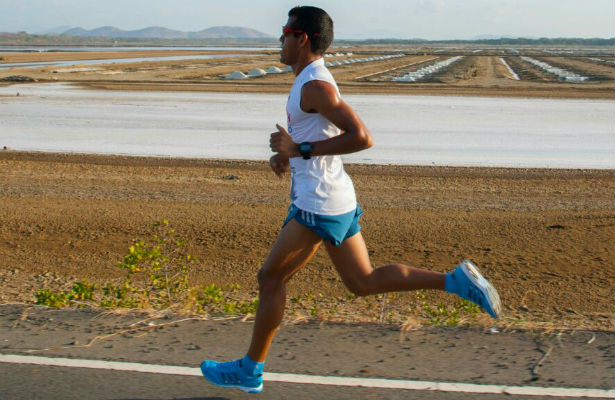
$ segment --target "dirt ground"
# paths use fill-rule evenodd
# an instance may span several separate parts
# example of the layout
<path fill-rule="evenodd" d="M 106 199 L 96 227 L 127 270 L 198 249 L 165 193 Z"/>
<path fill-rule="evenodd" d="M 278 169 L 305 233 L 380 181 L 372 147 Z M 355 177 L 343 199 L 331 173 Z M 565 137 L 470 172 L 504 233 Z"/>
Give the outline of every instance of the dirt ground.
<path fill-rule="evenodd" d="M 472 258 L 499 290 L 505 304 L 502 325 L 613 330 L 614 323 L 615 251 L 615 212 L 612 207 L 615 184 L 612 171 L 347 165 L 365 214 L 360 223 L 374 266 L 397 262 L 448 272 L 464 257 Z M 201 260 L 192 275 L 193 283 L 240 284 L 246 293 L 256 291 L 256 273 L 281 227 L 288 202 L 289 178 L 278 180 L 264 162 L 202 160 L 32 153 L 0 151 L 0 280 L 2 287 L 0 302 L 33 302 L 36 291 L 43 287 L 59 288 L 82 278 L 101 283 L 124 275 L 115 265 L 134 241 L 150 236 L 153 222 L 166 218 L 179 233 L 187 238 L 190 251 Z M 348 294 L 322 248 L 308 267 L 299 272 L 289 285 L 289 297 L 312 293 L 339 299 Z M 404 294 L 391 299 L 389 304 L 372 305 L 376 317 L 384 305 L 396 314 L 393 323 L 410 317 L 417 300 L 414 294 Z M 430 301 L 451 302 L 450 294 L 430 293 Z"/>
<path fill-rule="evenodd" d="M 150 236 L 153 222 L 166 217 L 188 240 L 189 249 L 202 261 L 192 277 L 194 283 L 240 284 L 248 294 L 256 290 L 255 274 L 278 233 L 288 202 L 288 180 L 276 180 L 265 163 L 255 162 L 191 160 L 22 153 L 0 150 L 0 283 L 0 302 L 33 302 L 35 293 L 42 287 L 63 288 L 82 277 L 100 283 L 122 276 L 115 265 L 134 241 Z M 499 289 L 505 303 L 504 325 L 570 328 L 612 329 L 614 325 L 614 250 L 613 171 L 422 167 L 352 165 L 347 168 L 354 181 L 361 205 L 367 211 L 361 223 L 374 266 L 396 261 L 447 272 L 465 256 L 474 259 Z M 469 52 L 458 62 L 422 83 L 393 82 L 389 79 L 451 56 L 440 52 L 414 49 L 402 57 L 330 68 L 343 93 L 614 99 L 612 56 L 598 62 L 588 57 L 532 57 L 597 79 L 582 83 L 565 83 L 507 52 Z M 237 52 L 170 50 L 153 51 L 1 53 L 2 63 L 212 54 L 226 54 L 230 57 L 212 59 L 69 66 L 0 70 L 0 78 L 21 74 L 42 82 L 63 81 L 101 89 L 263 92 L 286 93 L 294 80 L 291 72 L 231 82 L 220 75 L 257 68 L 280 67 L 278 52 L 243 52 L 241 57 L 232 56 Z M 289 297 L 315 293 L 331 298 L 344 298 L 347 293 L 322 249 L 308 268 L 300 272 L 289 287 Z M 413 293 L 349 306 L 348 315 L 364 320 L 380 319 L 387 308 L 393 315 L 388 322 L 399 323 L 410 317 L 419 305 Z M 332 55 L 328 61 L 391 53 L 387 48 L 344 49 L 354 55 Z M 431 293 L 428 300 L 450 302 L 450 295 Z M 522 80 L 515 80 L 499 58 L 503 57 Z"/>
<path fill-rule="evenodd" d="M 504 56 L 508 63 L 521 76 L 521 81 L 515 81 L 496 55 L 468 53 L 462 60 L 426 82 L 393 82 L 388 79 L 392 76 L 397 76 L 451 56 L 427 50 L 420 52 L 407 53 L 403 57 L 337 66 L 331 70 L 343 93 L 361 93 L 435 95 L 540 97 L 557 98 L 598 98 L 611 99 L 615 97 L 613 86 L 615 70 L 612 66 L 592 61 L 588 58 L 544 57 L 542 59 L 597 78 L 589 82 L 577 83 L 563 82 L 514 56 Z M 153 61 L 133 63 L 90 65 L 79 64 L 66 67 L 50 66 L 38 68 L 14 68 L 10 70 L 0 70 L 0 79 L 13 75 L 24 75 L 42 82 L 51 81 L 62 81 L 80 83 L 94 88 L 140 90 L 181 90 L 263 92 L 286 93 L 294 78 L 292 73 L 274 74 L 243 80 L 230 80 L 220 77 L 235 71 L 247 72 L 254 68 L 266 69 L 272 66 L 280 67 L 278 51 L 242 52 L 243 57 L 233 57 L 233 52 L 172 50 L 154 51 L 13 53 L 1 53 L 0 67 L 3 63 L 92 59 L 103 59 L 184 55 L 227 54 L 229 58 L 171 61 Z M 327 61 L 369 57 L 380 54 L 397 54 L 393 49 L 347 49 L 342 52 L 333 52 Z M 350 56 L 344 55 L 351 50 L 356 51 Z"/>

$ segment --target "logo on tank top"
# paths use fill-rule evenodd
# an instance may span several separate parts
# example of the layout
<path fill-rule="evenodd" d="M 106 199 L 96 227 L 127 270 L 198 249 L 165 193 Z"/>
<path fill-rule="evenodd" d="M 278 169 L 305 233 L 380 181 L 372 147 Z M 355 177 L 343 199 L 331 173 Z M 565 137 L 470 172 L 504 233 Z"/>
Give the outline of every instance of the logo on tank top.
<path fill-rule="evenodd" d="M 293 131 L 291 124 L 291 116 L 289 112 L 287 112 L 287 128 L 289 133 L 292 133 Z"/>

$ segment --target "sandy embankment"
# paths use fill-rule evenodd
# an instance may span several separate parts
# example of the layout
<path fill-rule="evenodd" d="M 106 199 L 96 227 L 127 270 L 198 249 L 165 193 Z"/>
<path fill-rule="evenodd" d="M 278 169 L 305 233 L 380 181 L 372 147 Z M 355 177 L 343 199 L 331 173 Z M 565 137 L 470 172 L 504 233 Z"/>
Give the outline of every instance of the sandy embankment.
<path fill-rule="evenodd" d="M 537 324 L 559 327 L 613 328 L 615 272 L 613 192 L 615 188 L 612 171 L 425 167 L 349 165 L 347 169 L 355 182 L 359 200 L 366 212 L 361 224 L 374 266 L 394 261 L 446 271 L 465 256 L 474 259 L 502 293 L 508 322 L 517 325 Z M 149 236 L 152 222 L 166 217 L 180 233 L 187 237 L 190 249 L 201 261 L 194 276 L 195 283 L 241 284 L 246 292 L 256 289 L 255 274 L 278 232 L 287 206 L 288 179 L 278 180 L 263 162 L 188 160 L 100 156 L 33 154 L 0 151 L 0 168 L 3 178 L 0 184 L 0 259 L 1 301 L 33 301 L 33 295 L 42 285 L 61 284 L 65 279 L 86 278 L 99 283 L 122 275 L 115 266 L 133 240 Z M 345 296 L 346 290 L 322 249 L 311 264 L 293 279 L 288 294 L 295 296 L 309 292 L 332 296 Z M 404 319 L 417 299 L 411 295 L 404 295 L 387 305 Z M 433 295 L 432 301 L 450 301 L 449 295 Z"/>

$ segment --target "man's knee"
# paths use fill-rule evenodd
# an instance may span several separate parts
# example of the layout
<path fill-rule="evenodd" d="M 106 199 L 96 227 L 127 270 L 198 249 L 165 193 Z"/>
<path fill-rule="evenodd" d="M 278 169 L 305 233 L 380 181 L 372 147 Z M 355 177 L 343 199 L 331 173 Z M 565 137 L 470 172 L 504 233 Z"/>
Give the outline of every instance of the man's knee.
<path fill-rule="evenodd" d="M 268 279 L 266 271 L 261 267 L 258 272 L 257 275 L 257 279 L 259 286 L 260 287 L 261 287 L 267 283 L 267 279 Z"/>
<path fill-rule="evenodd" d="M 283 281 L 282 277 L 277 274 L 273 273 L 263 266 L 257 273 L 257 278 L 259 286 L 260 291 L 266 290 L 278 287 Z"/>
<path fill-rule="evenodd" d="M 358 286 L 356 287 L 352 286 L 354 287 L 348 287 L 351 293 L 358 297 L 364 297 L 372 294 L 372 292 L 369 288 Z"/>
<path fill-rule="evenodd" d="M 356 296 L 362 297 L 367 296 L 373 294 L 373 290 L 370 282 L 369 276 L 359 278 L 345 283 L 349 291 Z"/>

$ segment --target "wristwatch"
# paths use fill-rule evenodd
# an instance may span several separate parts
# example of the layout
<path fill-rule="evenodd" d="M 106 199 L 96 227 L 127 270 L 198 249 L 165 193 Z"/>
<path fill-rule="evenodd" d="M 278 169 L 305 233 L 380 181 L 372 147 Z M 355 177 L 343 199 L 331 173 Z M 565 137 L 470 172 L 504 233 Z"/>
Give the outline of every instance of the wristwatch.
<path fill-rule="evenodd" d="M 310 159 L 311 154 L 313 150 L 313 148 L 312 143 L 308 142 L 304 142 L 299 144 L 299 146 L 298 150 L 302 157 L 306 160 Z"/>

